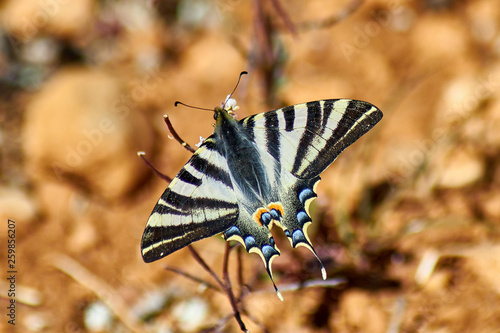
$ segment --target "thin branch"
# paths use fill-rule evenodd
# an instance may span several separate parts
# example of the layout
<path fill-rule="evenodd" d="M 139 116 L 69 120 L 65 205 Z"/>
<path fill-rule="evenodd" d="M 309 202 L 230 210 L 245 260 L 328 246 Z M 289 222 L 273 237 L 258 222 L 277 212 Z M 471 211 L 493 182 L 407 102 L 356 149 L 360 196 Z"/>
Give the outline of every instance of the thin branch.
<path fill-rule="evenodd" d="M 317 287 L 330 288 L 337 288 L 341 285 L 347 283 L 347 279 L 342 277 L 337 278 L 332 278 L 324 280 L 320 279 L 316 279 L 304 281 L 305 282 L 286 284 L 288 285 L 280 285 L 279 288 L 282 291 L 296 291 L 301 289 Z"/>
<path fill-rule="evenodd" d="M 148 161 L 145 157 L 145 152 L 139 151 L 141 152 L 137 152 L 138 157 L 142 159 L 148 167 L 154 171 L 157 176 L 162 179 L 169 183 L 173 180 L 172 179 L 158 170 L 153 166 L 151 162 Z"/>
<path fill-rule="evenodd" d="M 246 326 L 243 322 L 237 305 L 237 301 L 234 295 L 233 291 L 228 272 L 229 255 L 232 248 L 229 242 L 226 242 L 226 248 L 224 256 L 223 267 L 223 276 L 226 288 L 226 292 L 230 301 L 233 310 L 234 316 L 240 327 L 243 332 L 247 332 Z"/>
<path fill-rule="evenodd" d="M 118 318 L 127 326 L 129 330 L 136 333 L 147 332 L 148 330 L 140 324 L 140 319 L 131 311 L 124 301 L 115 290 L 101 279 L 88 270 L 79 263 L 66 255 L 61 254 L 57 254 L 52 257 L 52 265 L 72 278 L 81 285 L 89 289 L 97 295 L 99 299 L 103 301 L 116 316 Z"/>
<path fill-rule="evenodd" d="M 231 305 L 233 310 L 233 314 L 243 332 L 247 332 L 245 325 L 242 320 L 237 306 L 237 302 L 233 293 L 232 290 L 228 272 L 228 262 L 229 254 L 231 249 L 231 245 L 227 242 L 224 256 L 223 269 L 223 274 L 224 282 L 220 280 L 218 276 L 214 272 L 206 263 L 197 252 L 191 244 L 187 246 L 195 260 L 216 280 L 219 285 L 228 296 Z"/>
<path fill-rule="evenodd" d="M 203 333 L 220 332 L 222 327 L 224 327 L 227 323 L 233 316 L 231 313 L 230 315 L 228 315 L 219 320 L 218 323 L 211 327 L 202 330 L 198 333 Z"/>
<path fill-rule="evenodd" d="M 246 287 L 244 283 L 243 276 L 242 247 L 238 245 L 237 252 L 237 275 L 240 292 L 238 298 L 239 299 L 241 299 L 244 293 L 243 294 L 243 289 Z"/>
<path fill-rule="evenodd" d="M 207 288 L 215 290 L 215 291 L 222 292 L 222 290 L 218 287 L 217 286 L 197 277 L 173 267 L 171 267 L 164 265 L 164 269 L 172 272 L 194 281 L 195 282 L 205 285 Z"/>
<path fill-rule="evenodd" d="M 221 288 L 221 289 L 225 291 L 226 289 L 225 285 L 224 284 L 215 273 L 205 262 L 197 252 L 193 246 L 191 245 L 187 245 L 188 249 L 190 250 L 191 254 L 194 258 L 216 281 Z"/>
<path fill-rule="evenodd" d="M 343 20 L 353 14 L 364 2 L 364 0 L 352 0 L 344 9 L 337 13 L 325 19 L 314 21 L 297 23 L 296 26 L 299 31 L 305 31 L 318 29 L 327 28 Z"/>
<path fill-rule="evenodd" d="M 168 115 L 164 115 L 164 120 L 170 132 L 174 139 L 178 142 L 187 150 L 193 153 L 195 152 L 195 149 L 190 146 L 187 142 L 180 138 L 180 137 L 175 130 L 168 117 Z"/>
<path fill-rule="evenodd" d="M 271 0 L 271 2 L 279 17 L 280 16 L 284 22 L 285 25 L 292 35 L 296 35 L 296 30 L 294 24 L 286 11 L 281 4 L 279 0 Z"/>
<path fill-rule="evenodd" d="M 256 318 L 247 311 L 245 310 L 247 309 L 242 309 L 242 313 L 255 323 L 255 324 L 259 326 L 263 332 L 268 333 L 269 331 L 266 326 L 262 323 Z"/>

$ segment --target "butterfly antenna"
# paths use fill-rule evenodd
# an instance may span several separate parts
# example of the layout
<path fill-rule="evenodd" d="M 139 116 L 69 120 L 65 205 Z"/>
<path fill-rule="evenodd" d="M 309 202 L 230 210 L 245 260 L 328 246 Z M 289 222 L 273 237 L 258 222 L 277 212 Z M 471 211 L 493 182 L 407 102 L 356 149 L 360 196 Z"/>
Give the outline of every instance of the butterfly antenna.
<path fill-rule="evenodd" d="M 174 104 L 174 105 L 176 108 L 179 104 L 187 107 L 190 108 L 201 110 L 209 111 L 213 112 L 215 110 L 211 109 L 205 108 L 193 106 L 189 105 L 179 101 L 176 101 Z"/>
<path fill-rule="evenodd" d="M 249 73 L 246 71 L 242 71 L 239 76 L 238 80 L 233 90 L 229 96 L 226 99 L 224 103 L 223 108 L 225 108 L 226 104 L 228 101 L 232 96 L 236 90 L 240 82 L 241 78 L 243 75 L 247 75 Z"/>

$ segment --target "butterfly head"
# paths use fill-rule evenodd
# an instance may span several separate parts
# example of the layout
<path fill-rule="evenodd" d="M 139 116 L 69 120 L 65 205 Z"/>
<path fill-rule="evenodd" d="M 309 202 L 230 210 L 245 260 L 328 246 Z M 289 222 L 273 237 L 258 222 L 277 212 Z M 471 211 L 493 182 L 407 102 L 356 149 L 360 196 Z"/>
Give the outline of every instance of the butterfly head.
<path fill-rule="evenodd" d="M 234 111 L 238 110 L 239 108 L 235 99 L 231 98 L 231 95 L 228 95 L 224 103 L 222 103 L 221 107 L 216 107 L 214 110 L 214 118 L 217 122 L 216 126 L 217 125 L 224 120 L 234 119 L 235 115 Z"/>
<path fill-rule="evenodd" d="M 219 123 L 218 119 L 222 119 L 218 116 L 220 115 L 230 115 L 234 118 L 235 116 L 234 111 L 235 111 L 240 108 L 237 104 L 236 100 L 232 98 L 232 97 L 238 86 L 241 78 L 244 74 L 245 75 L 249 73 L 245 71 L 242 71 L 239 76 L 238 81 L 235 87 L 231 93 L 231 94 L 227 95 L 225 100 L 224 103 L 222 103 L 221 107 L 217 107 L 215 108 L 214 119 Z"/>

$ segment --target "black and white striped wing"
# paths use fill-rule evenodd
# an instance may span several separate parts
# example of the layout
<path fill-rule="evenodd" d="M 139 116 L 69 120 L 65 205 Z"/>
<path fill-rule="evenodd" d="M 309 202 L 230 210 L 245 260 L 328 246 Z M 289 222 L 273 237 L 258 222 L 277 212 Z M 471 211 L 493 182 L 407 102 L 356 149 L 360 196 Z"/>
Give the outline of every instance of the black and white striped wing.
<path fill-rule="evenodd" d="M 141 244 L 142 255 L 145 262 L 152 262 L 186 246 L 195 241 L 215 235 L 224 231 L 234 224 L 239 214 L 238 205 L 229 174 L 226 160 L 217 149 L 214 137 L 209 137 L 195 152 L 191 158 L 172 181 L 158 201 L 151 214 L 144 232 Z"/>
<path fill-rule="evenodd" d="M 372 104 L 361 101 L 346 99 L 333 99 L 310 102 L 286 107 L 277 110 L 250 116 L 241 120 L 242 124 L 259 147 L 265 147 L 268 153 L 274 157 L 279 167 L 288 171 L 298 178 L 303 179 L 310 179 L 316 177 L 330 165 L 344 149 L 353 143 L 374 126 L 382 117 L 382 112 Z"/>
<path fill-rule="evenodd" d="M 337 157 L 345 149 L 373 127 L 382 117 L 382 112 L 370 103 L 346 99 L 309 102 L 250 116 L 239 121 L 250 138 L 254 141 L 267 173 L 271 175 L 278 194 L 273 205 L 281 206 L 282 210 L 277 218 L 273 219 L 275 224 L 282 228 L 293 247 L 304 246 L 308 248 L 317 256 L 308 237 L 307 229 L 312 221 L 309 215 L 308 206 L 316 196 L 315 189 L 320 179 L 320 175 Z M 270 233 L 267 238 L 260 237 L 255 244 L 263 244 L 256 251 L 263 257 L 269 272 L 270 261 L 279 254 L 274 243 L 269 241 Z M 251 234 L 250 228 L 242 224 L 237 224 L 239 237 L 244 240 Z M 252 250 L 253 243 L 249 245 L 244 242 L 248 251 Z M 323 267 L 322 274 L 326 279 L 326 272 Z M 269 250 L 263 252 L 266 245 Z"/>

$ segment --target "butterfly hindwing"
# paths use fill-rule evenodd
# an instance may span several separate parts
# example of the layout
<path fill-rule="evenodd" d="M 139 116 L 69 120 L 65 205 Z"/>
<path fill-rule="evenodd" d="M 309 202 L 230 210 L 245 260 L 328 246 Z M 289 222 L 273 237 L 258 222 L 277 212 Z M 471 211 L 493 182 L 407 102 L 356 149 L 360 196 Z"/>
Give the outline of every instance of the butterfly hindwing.
<path fill-rule="evenodd" d="M 234 223 L 238 215 L 238 206 L 229 174 L 226 160 L 220 153 L 217 148 L 216 140 L 210 136 L 200 147 L 172 181 L 163 194 L 154 208 L 144 232 L 141 247 L 144 260 L 150 262 L 161 258 L 195 241 L 223 232 Z"/>

